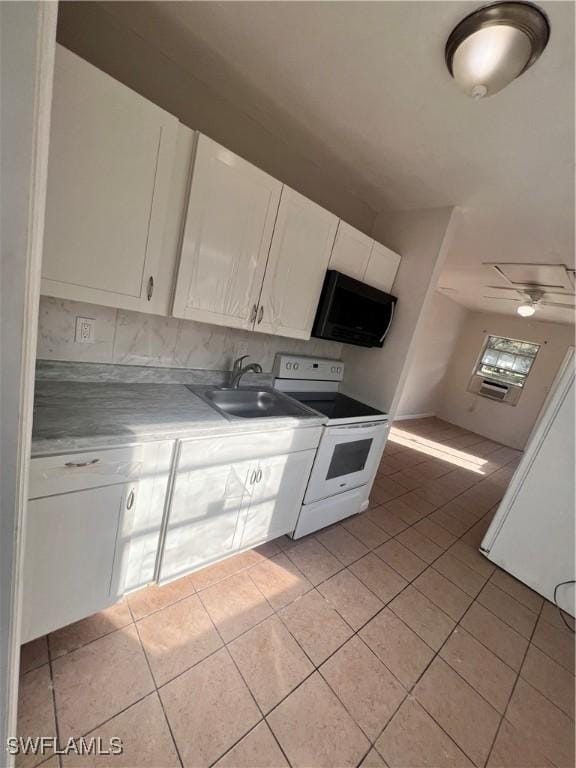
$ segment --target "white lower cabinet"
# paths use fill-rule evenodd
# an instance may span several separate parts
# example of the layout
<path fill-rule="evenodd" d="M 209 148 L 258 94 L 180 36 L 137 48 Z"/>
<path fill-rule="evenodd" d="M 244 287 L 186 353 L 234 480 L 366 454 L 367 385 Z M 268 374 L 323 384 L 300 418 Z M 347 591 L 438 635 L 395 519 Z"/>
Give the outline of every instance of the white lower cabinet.
<path fill-rule="evenodd" d="M 32 459 L 31 465 L 24 559 L 22 641 L 26 642 L 97 612 L 116 602 L 125 592 L 151 582 L 154 576 L 173 450 L 172 440 L 130 447 Z"/>
<path fill-rule="evenodd" d="M 172 465 L 174 446 L 172 441 L 157 442 L 143 445 L 144 459 L 138 482 L 131 485 L 134 494 L 131 504 L 128 496 L 120 522 L 116 550 L 114 586 L 117 598 L 126 592 L 148 584 L 154 580 L 161 532 L 166 506 L 168 480 Z"/>
<path fill-rule="evenodd" d="M 31 462 L 24 563 L 22 642 L 28 641 L 105 609 L 127 592 L 146 585 L 155 580 L 168 581 L 239 551 L 294 531 L 322 430 L 321 426 L 186 440 L 179 443 L 170 505 L 167 509 L 168 486 L 174 458 L 174 441 L 162 441 L 121 448 L 35 458 Z"/>
<path fill-rule="evenodd" d="M 297 521 L 316 451 L 309 450 L 266 459 L 258 463 L 254 470 L 255 474 L 249 501 L 242 518 L 239 542 L 240 548 L 246 548 L 280 536 L 294 530 Z"/>
<path fill-rule="evenodd" d="M 310 428 L 185 441 L 181 444 L 165 538 L 160 570 L 160 582 L 176 578 L 209 563 L 215 562 L 235 552 L 291 532 L 295 527 L 321 432 L 320 428 Z"/>
<path fill-rule="evenodd" d="M 22 639 L 25 642 L 101 610 L 115 600 L 116 586 L 112 584 L 116 542 L 121 511 L 132 487 L 128 484 L 91 489 L 29 501 L 24 564 Z"/>
<path fill-rule="evenodd" d="M 182 446 L 171 504 L 160 573 L 160 580 L 175 578 L 205 563 L 224 557 L 238 548 L 239 519 L 250 491 L 248 479 L 252 463 L 248 461 L 231 463 L 225 462 L 216 466 L 187 468 L 187 459 L 201 446 L 188 444 Z"/>

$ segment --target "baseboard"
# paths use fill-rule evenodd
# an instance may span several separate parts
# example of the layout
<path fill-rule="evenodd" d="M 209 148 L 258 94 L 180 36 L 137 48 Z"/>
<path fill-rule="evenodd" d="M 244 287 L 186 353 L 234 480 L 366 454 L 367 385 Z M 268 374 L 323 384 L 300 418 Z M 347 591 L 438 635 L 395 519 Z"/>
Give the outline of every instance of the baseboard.
<path fill-rule="evenodd" d="M 399 421 L 416 419 L 433 417 L 437 414 L 430 412 L 429 413 L 407 414 L 408 415 L 397 416 L 394 418 L 394 422 Z"/>

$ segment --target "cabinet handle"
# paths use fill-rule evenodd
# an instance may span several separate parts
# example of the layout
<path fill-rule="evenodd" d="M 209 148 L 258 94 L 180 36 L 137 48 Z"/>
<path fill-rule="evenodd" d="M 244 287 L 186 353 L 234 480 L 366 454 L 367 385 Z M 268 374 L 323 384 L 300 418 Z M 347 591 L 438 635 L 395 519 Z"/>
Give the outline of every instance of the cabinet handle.
<path fill-rule="evenodd" d="M 127 500 L 126 507 L 129 511 L 131 509 L 134 503 L 135 495 L 134 489 L 131 489 L 130 493 Z"/>
<path fill-rule="evenodd" d="M 154 280 L 153 276 L 150 276 L 148 281 L 147 288 L 147 299 L 149 302 L 152 298 L 154 289 Z"/>
<path fill-rule="evenodd" d="M 262 304 L 259 311 L 257 323 L 260 324 L 262 321 L 263 318 L 264 308 Z"/>
<path fill-rule="evenodd" d="M 252 308 L 252 309 L 249 321 L 250 323 L 254 323 L 256 319 L 258 309 L 257 304 L 254 304 Z"/>
<path fill-rule="evenodd" d="M 250 482 L 251 486 L 252 484 L 253 486 L 256 481 L 256 477 L 257 473 L 256 470 L 254 470 L 251 475 Z"/>
<path fill-rule="evenodd" d="M 89 466 L 94 465 L 100 462 L 100 459 L 97 458 L 92 460 L 83 462 L 66 462 L 64 467 L 71 468 L 80 468 Z"/>
<path fill-rule="evenodd" d="M 259 483 L 261 481 L 262 477 L 262 470 L 260 467 L 257 472 L 256 478 L 256 482 Z"/>

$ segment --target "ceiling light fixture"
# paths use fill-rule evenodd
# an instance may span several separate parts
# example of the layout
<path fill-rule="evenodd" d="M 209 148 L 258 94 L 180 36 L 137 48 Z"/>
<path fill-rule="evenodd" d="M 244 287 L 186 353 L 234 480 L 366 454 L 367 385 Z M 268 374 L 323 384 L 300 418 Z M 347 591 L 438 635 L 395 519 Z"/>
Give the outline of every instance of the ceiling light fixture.
<path fill-rule="evenodd" d="M 520 304 L 517 308 L 517 313 L 522 317 L 530 317 L 534 315 L 536 311 L 536 305 L 532 302 L 525 302 L 527 303 Z"/>
<path fill-rule="evenodd" d="M 524 2 L 497 2 L 478 9 L 463 19 L 453 30 L 448 39 L 445 50 L 446 65 L 459 86 L 466 94 L 475 99 L 493 95 L 505 87 L 535 63 L 546 47 L 550 34 L 550 27 L 546 16 L 537 6 Z"/>

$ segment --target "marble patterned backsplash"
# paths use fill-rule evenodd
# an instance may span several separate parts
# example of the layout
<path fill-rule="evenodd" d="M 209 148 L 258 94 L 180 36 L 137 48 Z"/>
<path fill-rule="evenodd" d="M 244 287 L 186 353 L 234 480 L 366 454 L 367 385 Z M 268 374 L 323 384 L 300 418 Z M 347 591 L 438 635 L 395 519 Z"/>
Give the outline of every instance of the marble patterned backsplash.
<path fill-rule="evenodd" d="M 311 355 L 337 359 L 341 359 L 342 347 L 339 343 L 314 339 L 304 341 L 158 316 L 42 296 L 40 301 L 37 358 L 44 360 L 51 360 L 189 369 L 230 370 L 233 360 L 242 355 L 250 355 L 250 361 L 261 363 L 264 372 L 271 372 L 276 352 Z M 75 343 L 75 326 L 77 317 L 93 318 L 95 322 L 95 342 L 90 344 Z"/>
<path fill-rule="evenodd" d="M 179 384 L 199 386 L 227 386 L 230 382 L 232 372 L 218 370 L 129 365 L 71 361 L 49 360 L 37 358 L 35 374 L 36 382 L 67 382 L 139 384 Z M 273 375 L 269 373 L 255 374 L 250 372 L 243 377 L 243 386 L 273 386 Z"/>

